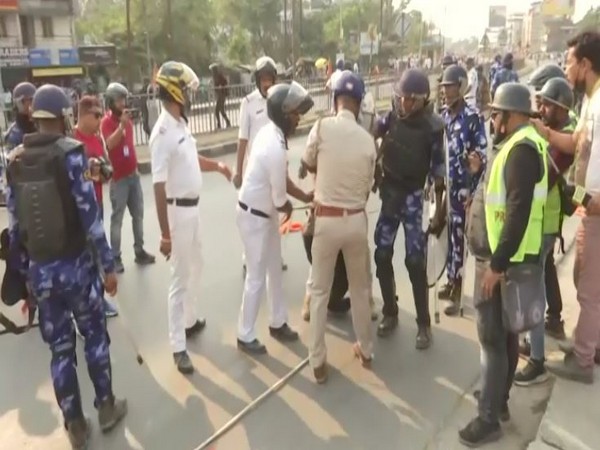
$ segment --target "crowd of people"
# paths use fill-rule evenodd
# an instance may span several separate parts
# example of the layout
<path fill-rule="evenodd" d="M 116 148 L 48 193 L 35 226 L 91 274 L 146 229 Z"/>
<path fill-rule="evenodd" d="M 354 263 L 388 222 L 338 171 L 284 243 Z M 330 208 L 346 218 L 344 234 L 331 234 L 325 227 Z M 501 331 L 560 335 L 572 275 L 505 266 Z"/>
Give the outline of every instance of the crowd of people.
<path fill-rule="evenodd" d="M 288 173 L 287 148 L 301 118 L 314 106 L 310 93 L 297 82 L 278 83 L 276 64 L 267 56 L 256 61 L 256 90 L 242 101 L 237 160 L 234 174 L 226 164 L 200 155 L 186 118 L 189 94 L 200 85 L 197 75 L 184 63 L 172 61 L 162 64 L 156 76 L 156 95 L 163 107 L 150 135 L 154 199 L 161 234 L 159 249 L 171 266 L 168 306 L 169 339 L 176 368 L 185 375 L 194 371 L 185 343 L 207 324 L 195 311 L 202 238 L 199 207 L 203 172 L 218 172 L 239 191 L 235 217 L 244 249 L 245 278 L 237 329 L 237 346 L 241 351 L 255 356 L 268 352 L 254 329 L 263 295 L 269 296 L 269 335 L 285 343 L 299 339 L 290 325 L 283 291 L 280 223 L 288 221 L 293 209 L 290 196 L 310 206 L 304 242 L 310 267 L 302 316 L 309 324 L 309 359 L 316 383 L 325 384 L 329 377 L 325 336 L 327 314 L 351 311 L 356 340 L 351 350 L 365 369 L 373 369 L 372 321 L 377 319 L 372 292 L 372 266 L 366 204 L 371 194 L 379 192 L 381 208 L 375 229 L 375 271 L 384 301 L 377 335 L 385 339 L 397 329 L 399 308 L 394 269 L 394 244 L 401 224 L 405 233 L 405 263 L 413 293 L 417 324 L 416 349 L 425 350 L 433 345 L 427 266 L 427 242 L 448 229 L 447 283 L 438 295 L 449 302 L 444 314 L 455 317 L 463 307 L 465 247 L 476 260 L 474 304 L 481 350 L 482 379 L 477 417 L 458 433 L 460 441 L 473 448 L 501 438 L 500 422 L 509 420 L 508 400 L 512 383 L 526 386 L 547 379 L 547 370 L 575 381 L 592 383 L 600 345 L 600 284 L 594 272 L 600 252 L 600 33 L 585 32 L 569 41 L 565 72 L 551 65 L 540 68 L 530 80 L 537 93 L 532 97 L 528 87 L 518 82 L 510 54 L 495 62 L 489 88 L 492 146 L 488 144 L 478 71 L 473 58 L 464 67 L 446 58 L 437 96 L 444 100 L 435 107 L 427 74 L 419 69 L 405 69 L 395 86 L 393 109 L 373 122 L 364 122 L 365 83 L 359 75 L 341 65 L 330 84 L 335 114 L 317 120 L 309 133 L 298 177 L 314 179 L 314 191 L 301 190 Z M 17 118 L 6 139 L 13 147 L 7 157 L 8 248 L 1 252 L 12 278 L 3 282 L 21 285 L 14 295 L 24 295 L 30 308 L 38 311 L 42 339 L 50 346 L 52 382 L 72 448 L 87 448 L 92 423 L 84 416 L 75 367 L 76 329 L 82 335 L 101 431 L 110 432 L 127 413 L 127 401 L 114 396 L 106 317 L 117 313 L 104 296 L 117 293 L 117 274 L 125 271 L 120 242 L 122 222 L 126 207 L 132 216 L 136 264 L 153 264 L 156 258 L 144 250 L 143 199 L 125 87 L 115 82 L 106 88 L 106 114 L 97 98 L 85 96 L 79 101 L 76 126 L 69 98 L 58 86 L 21 84 L 13 92 Z M 544 364 L 544 332 L 564 340 L 560 294 L 553 254 L 565 215 L 580 214 L 574 279 L 581 310 L 572 347 L 564 346 L 565 358 L 558 363 Z M 111 205 L 110 244 L 104 231 L 102 183 L 109 183 Z M 436 210 L 429 224 L 422 224 L 426 198 L 432 198 Z M 529 363 L 517 373 L 518 351 L 530 353 Z M 576 94 L 584 97 L 580 117 L 574 112 Z M 530 338 L 519 348 L 519 334 L 528 331 Z"/>

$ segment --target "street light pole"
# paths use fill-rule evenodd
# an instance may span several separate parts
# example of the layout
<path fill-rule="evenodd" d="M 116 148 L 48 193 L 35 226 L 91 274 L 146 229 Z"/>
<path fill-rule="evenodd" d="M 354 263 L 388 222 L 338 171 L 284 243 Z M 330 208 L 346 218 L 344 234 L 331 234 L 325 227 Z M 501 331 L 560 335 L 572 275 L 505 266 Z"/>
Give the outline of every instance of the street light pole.
<path fill-rule="evenodd" d="M 133 64 L 132 41 L 131 28 L 130 5 L 130 0 L 126 0 L 126 23 L 127 31 L 126 29 L 127 39 L 127 53 L 128 62 L 127 78 L 128 88 L 130 91 L 133 87 Z"/>
<path fill-rule="evenodd" d="M 173 50 L 173 34 L 172 19 L 172 15 L 171 0 L 166 0 L 167 10 L 167 21 L 168 33 L 167 37 L 168 45 L 167 50 L 168 48 L 168 59 L 172 58 Z"/>

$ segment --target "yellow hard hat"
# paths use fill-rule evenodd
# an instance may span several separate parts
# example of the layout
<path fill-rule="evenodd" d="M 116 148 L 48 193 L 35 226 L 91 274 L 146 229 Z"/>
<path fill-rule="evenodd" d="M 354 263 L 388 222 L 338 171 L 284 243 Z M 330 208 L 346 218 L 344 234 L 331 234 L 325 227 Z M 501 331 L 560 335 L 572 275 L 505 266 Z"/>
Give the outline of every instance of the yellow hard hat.
<path fill-rule="evenodd" d="M 184 91 L 188 89 L 193 90 L 197 89 L 199 85 L 199 79 L 192 69 L 184 63 L 173 61 L 168 61 L 161 66 L 156 76 L 156 83 L 164 88 L 173 98 L 178 104 L 185 105 L 185 98 Z"/>

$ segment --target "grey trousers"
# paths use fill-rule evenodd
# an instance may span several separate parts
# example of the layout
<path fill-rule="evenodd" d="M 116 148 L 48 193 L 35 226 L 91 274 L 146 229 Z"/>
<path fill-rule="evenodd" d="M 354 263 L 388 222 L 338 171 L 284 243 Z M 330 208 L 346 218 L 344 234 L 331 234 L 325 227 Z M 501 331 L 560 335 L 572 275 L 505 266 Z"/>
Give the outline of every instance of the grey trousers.
<path fill-rule="evenodd" d="M 124 214 L 127 207 L 132 219 L 132 224 L 134 239 L 134 250 L 136 255 L 142 252 L 144 243 L 143 238 L 143 212 L 144 210 L 142 189 L 139 175 L 137 172 L 129 176 L 110 183 L 110 197 L 112 208 L 110 231 L 111 246 L 115 258 L 120 258 L 121 254 L 121 232 Z"/>

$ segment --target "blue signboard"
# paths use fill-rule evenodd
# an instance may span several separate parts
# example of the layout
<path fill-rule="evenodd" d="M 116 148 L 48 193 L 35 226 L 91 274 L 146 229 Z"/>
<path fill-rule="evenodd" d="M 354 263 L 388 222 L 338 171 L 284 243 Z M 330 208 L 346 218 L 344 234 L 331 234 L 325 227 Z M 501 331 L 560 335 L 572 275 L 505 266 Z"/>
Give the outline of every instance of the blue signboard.
<path fill-rule="evenodd" d="M 70 66 L 79 65 L 79 56 L 77 48 L 71 48 L 67 49 L 59 49 L 59 65 Z"/>
<path fill-rule="evenodd" d="M 51 66 L 52 64 L 52 55 L 50 49 L 29 49 L 29 62 L 30 66 L 34 67 L 38 67 Z"/>

